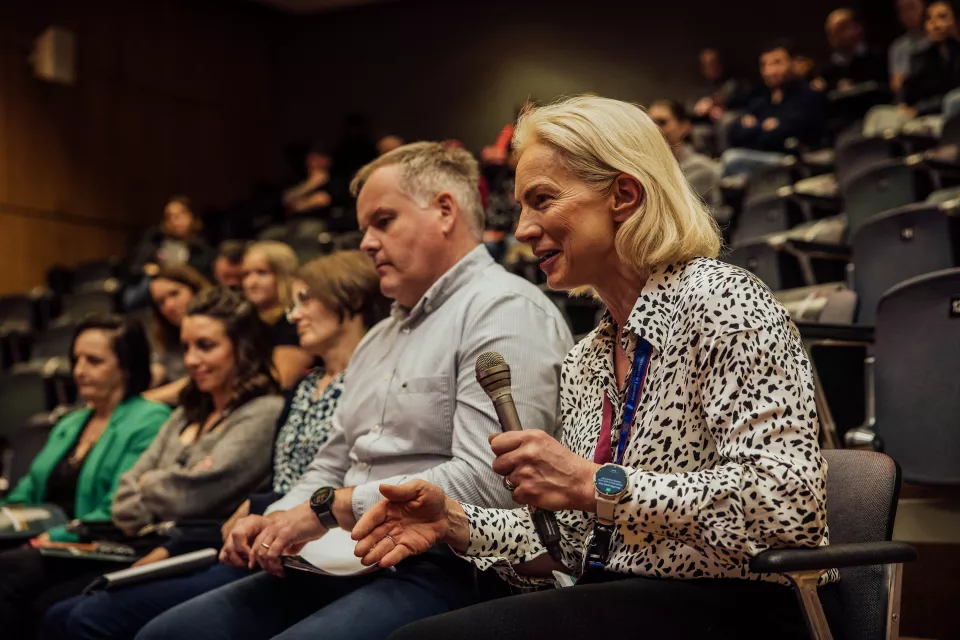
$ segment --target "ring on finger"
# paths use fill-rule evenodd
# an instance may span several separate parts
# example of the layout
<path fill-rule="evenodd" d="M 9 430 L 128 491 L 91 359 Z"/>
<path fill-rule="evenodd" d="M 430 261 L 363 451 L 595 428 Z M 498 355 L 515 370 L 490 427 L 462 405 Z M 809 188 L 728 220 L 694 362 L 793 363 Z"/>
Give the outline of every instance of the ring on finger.
<path fill-rule="evenodd" d="M 510 481 L 509 477 L 504 476 L 503 480 L 503 484 L 506 489 L 511 492 L 511 493 L 517 489 L 517 485 Z"/>
<path fill-rule="evenodd" d="M 265 542 L 261 542 L 261 547 L 265 548 L 265 549 L 269 550 L 271 545 Z"/>
<path fill-rule="evenodd" d="M 393 536 L 388 533 L 387 535 L 386 533 L 383 539 L 389 539 L 394 545 L 395 546 L 399 546 L 397 542 L 393 537 Z"/>

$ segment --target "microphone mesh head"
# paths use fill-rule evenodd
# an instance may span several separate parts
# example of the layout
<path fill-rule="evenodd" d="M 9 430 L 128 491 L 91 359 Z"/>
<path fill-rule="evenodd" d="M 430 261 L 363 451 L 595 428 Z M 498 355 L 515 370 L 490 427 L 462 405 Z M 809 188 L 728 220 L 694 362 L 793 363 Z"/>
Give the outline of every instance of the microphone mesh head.
<path fill-rule="evenodd" d="M 484 352 L 477 357 L 475 368 L 478 375 L 490 368 L 506 364 L 505 360 L 501 354 L 494 352 Z"/>

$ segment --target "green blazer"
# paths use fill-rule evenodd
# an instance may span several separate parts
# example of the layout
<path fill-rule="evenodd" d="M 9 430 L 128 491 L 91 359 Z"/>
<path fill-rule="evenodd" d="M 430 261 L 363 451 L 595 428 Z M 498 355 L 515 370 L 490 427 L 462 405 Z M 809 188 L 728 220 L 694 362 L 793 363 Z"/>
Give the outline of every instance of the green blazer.
<path fill-rule="evenodd" d="M 115 409 L 103 434 L 87 455 L 78 479 L 75 509 L 77 519 L 110 521 L 112 500 L 122 474 L 132 467 L 142 453 L 146 450 L 170 415 L 171 409 L 165 405 L 146 400 L 138 396 L 122 401 Z M 92 413 L 89 408 L 66 414 L 54 427 L 44 447 L 33 461 L 28 472 L 0 504 L 18 503 L 35 505 L 44 502 L 47 481 L 53 469 L 63 457 L 71 451 Z M 77 538 L 60 526 L 47 531 L 54 541 L 73 541 Z"/>

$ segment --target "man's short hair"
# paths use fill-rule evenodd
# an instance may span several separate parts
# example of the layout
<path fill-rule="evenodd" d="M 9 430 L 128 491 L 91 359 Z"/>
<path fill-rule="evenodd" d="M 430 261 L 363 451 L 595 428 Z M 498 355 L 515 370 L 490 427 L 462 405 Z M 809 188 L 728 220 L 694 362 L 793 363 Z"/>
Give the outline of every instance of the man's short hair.
<path fill-rule="evenodd" d="M 779 38 L 765 42 L 761 47 L 759 54 L 761 56 L 783 48 L 791 58 L 795 55 L 795 45 L 792 40 L 785 38 Z"/>
<path fill-rule="evenodd" d="M 359 170 L 350 185 L 351 194 L 356 197 L 370 177 L 377 169 L 395 165 L 399 167 L 401 179 L 401 187 L 406 195 L 413 199 L 422 207 L 428 206 L 439 193 L 450 192 L 465 215 L 465 221 L 476 239 L 481 239 L 485 224 L 485 217 L 480 197 L 479 184 L 479 165 L 473 156 L 464 149 L 451 147 L 438 142 L 417 142 L 398 147 L 369 163 Z"/>
<path fill-rule="evenodd" d="M 217 256 L 225 258 L 227 262 L 233 265 L 238 265 L 242 264 L 244 255 L 246 250 L 246 243 L 238 240 L 228 240 L 221 243 L 218 247 L 218 251 Z"/>

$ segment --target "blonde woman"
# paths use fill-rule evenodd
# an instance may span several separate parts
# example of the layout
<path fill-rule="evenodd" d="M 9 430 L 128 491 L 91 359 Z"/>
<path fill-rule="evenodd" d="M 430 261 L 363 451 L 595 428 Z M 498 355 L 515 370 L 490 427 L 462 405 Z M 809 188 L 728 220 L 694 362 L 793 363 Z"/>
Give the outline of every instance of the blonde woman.
<path fill-rule="evenodd" d="M 638 106 L 599 97 L 578 97 L 528 112 L 519 121 L 513 142 L 518 155 L 516 194 L 522 210 L 516 238 L 532 247 L 552 289 L 592 290 L 609 308 L 598 327 L 567 354 L 561 378 L 559 442 L 539 431 L 507 432 L 490 437 L 494 468 L 517 503 L 555 511 L 562 536 L 559 546 L 548 551 L 537 537 L 529 510 L 480 508 L 449 499 L 440 488 L 422 480 L 379 487 L 385 499 L 366 512 L 352 532 L 364 564 L 388 567 L 443 542 L 481 569 L 492 569 L 517 585 L 549 584 L 554 569 L 578 578 L 577 586 L 498 600 L 409 625 L 392 638 L 594 637 L 606 627 L 622 633 L 628 623 L 645 637 L 696 638 L 807 637 L 793 591 L 770 576 L 750 572 L 750 558 L 770 547 L 809 547 L 828 544 L 825 505 L 826 465 L 820 454 L 810 366 L 795 326 L 767 289 L 749 273 L 715 260 L 721 244 L 715 222 L 690 187 L 656 124 Z M 828 610 L 839 600 L 832 584 L 820 588 Z"/>
<path fill-rule="evenodd" d="M 299 346 L 297 331 L 284 315 L 292 302 L 292 278 L 299 265 L 294 251 L 286 244 L 273 241 L 265 241 L 251 244 L 244 255 L 242 284 L 244 295 L 256 308 L 262 320 L 270 327 L 274 347 L 272 360 L 283 389 L 290 389 L 310 367 L 314 357 Z"/>

